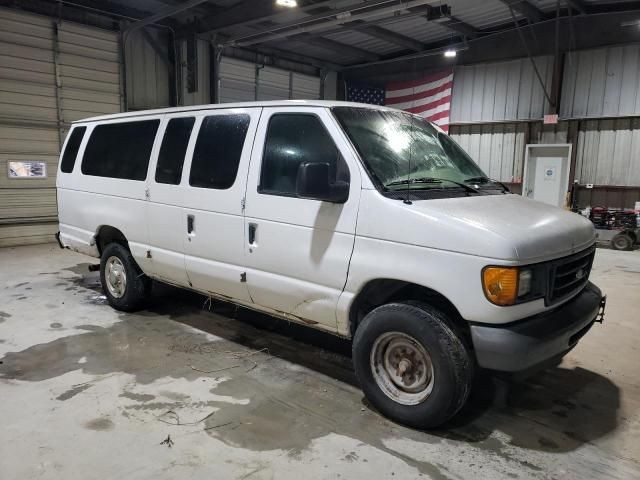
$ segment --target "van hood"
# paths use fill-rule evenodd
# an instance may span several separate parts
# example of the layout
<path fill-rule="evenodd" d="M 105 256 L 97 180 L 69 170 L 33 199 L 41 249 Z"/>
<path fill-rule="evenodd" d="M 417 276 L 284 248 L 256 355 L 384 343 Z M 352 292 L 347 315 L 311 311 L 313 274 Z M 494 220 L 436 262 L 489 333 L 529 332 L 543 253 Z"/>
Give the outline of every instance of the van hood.
<path fill-rule="evenodd" d="M 595 240 L 595 231 L 591 222 L 580 215 L 514 194 L 465 197 L 416 201 L 409 205 L 394 201 L 406 214 L 399 212 L 391 222 L 386 224 L 384 230 L 394 237 L 388 239 L 432 248 L 499 259 L 533 263 L 563 256 L 579 251 L 593 244 Z"/>

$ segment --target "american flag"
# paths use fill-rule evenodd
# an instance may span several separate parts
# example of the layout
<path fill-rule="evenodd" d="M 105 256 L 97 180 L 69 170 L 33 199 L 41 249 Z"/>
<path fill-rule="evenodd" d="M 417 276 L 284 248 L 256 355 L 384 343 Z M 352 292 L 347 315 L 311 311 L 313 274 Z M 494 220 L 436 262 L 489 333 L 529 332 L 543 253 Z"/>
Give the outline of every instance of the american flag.
<path fill-rule="evenodd" d="M 348 84 L 347 89 L 347 96 L 346 94 L 347 101 L 353 102 L 364 103 L 379 105 L 385 105 L 385 90 L 382 88 L 375 87 L 358 84 Z"/>
<path fill-rule="evenodd" d="M 453 69 L 448 69 L 415 81 L 398 82 L 387 85 L 385 104 L 391 107 L 401 109 L 418 115 L 440 126 L 444 131 L 448 131 L 449 123 L 451 95 L 453 83 Z"/>

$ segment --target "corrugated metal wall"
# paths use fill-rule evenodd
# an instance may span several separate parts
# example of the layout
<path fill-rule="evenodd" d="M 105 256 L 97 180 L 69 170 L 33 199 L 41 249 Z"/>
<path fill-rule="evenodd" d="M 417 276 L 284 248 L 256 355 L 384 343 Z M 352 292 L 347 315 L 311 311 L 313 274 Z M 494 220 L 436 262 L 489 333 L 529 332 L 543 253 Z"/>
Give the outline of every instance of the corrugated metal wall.
<path fill-rule="evenodd" d="M 524 123 L 503 123 L 505 124 L 451 126 L 450 135 L 459 143 L 490 177 L 505 182 L 517 182 L 521 181 L 526 136 L 528 125 Z"/>
<path fill-rule="evenodd" d="M 268 66 L 259 66 L 253 63 L 223 56 L 220 63 L 219 84 L 219 97 L 221 103 L 263 100 L 298 99 L 319 99 L 321 95 L 321 82 L 319 77 L 292 72 L 286 70 Z"/>
<path fill-rule="evenodd" d="M 455 68 L 451 110 L 451 123 L 484 122 L 535 119 L 540 119 L 548 109 L 548 103 L 529 59 L 524 58 L 510 61 L 458 67 Z M 549 92 L 553 73 L 553 58 L 549 56 L 535 58 L 536 64 Z"/>
<path fill-rule="evenodd" d="M 299 73 L 292 73 L 292 99 L 321 99 L 321 81 L 319 77 L 312 76 Z"/>
<path fill-rule="evenodd" d="M 634 115 L 640 115 L 640 81 L 640 44 L 583 51 L 567 54 L 565 60 L 560 113 L 563 118 L 575 118 Z"/>
<path fill-rule="evenodd" d="M 126 87 L 128 106 L 130 110 L 139 110 L 162 107 L 170 105 L 169 66 L 165 58 L 157 54 L 147 38 L 148 34 L 165 52 L 169 44 L 167 35 L 155 29 L 146 29 L 146 34 L 141 30 L 136 30 L 127 36 L 125 52 L 127 79 Z"/>
<path fill-rule="evenodd" d="M 116 33 L 64 22 L 58 24 L 48 18 L 0 8 L 0 246 L 51 241 L 57 228 L 57 212 L 55 194 L 55 180 L 60 146 L 70 122 L 79 118 L 105 113 L 119 112 L 121 103 L 118 46 L 118 37 Z M 47 178 L 8 178 L 8 165 L 9 161 L 40 161 L 46 163 Z"/>
<path fill-rule="evenodd" d="M 54 32 L 52 22 L 46 18 L 0 9 L 0 246 L 43 241 L 46 235 L 55 233 L 56 208 L 55 203 L 55 175 L 59 145 L 58 117 L 54 59 Z M 8 178 L 8 161 L 44 161 L 47 166 L 48 178 L 28 179 Z"/>
<path fill-rule="evenodd" d="M 591 183 L 599 185 L 640 186 L 640 118 L 619 118 L 581 121 L 578 133 L 576 168 L 576 176 L 581 184 Z"/>
<path fill-rule="evenodd" d="M 60 78 L 60 96 L 63 123 L 67 123 L 99 114 L 109 114 L 121 111 L 121 99 L 119 43 L 118 33 L 78 25 L 63 21 L 58 27 L 58 43 Z"/>
<path fill-rule="evenodd" d="M 255 101 L 255 76 L 255 64 L 240 60 L 223 56 L 220 61 L 219 68 L 219 99 L 220 103 L 228 103 L 250 101 Z"/>

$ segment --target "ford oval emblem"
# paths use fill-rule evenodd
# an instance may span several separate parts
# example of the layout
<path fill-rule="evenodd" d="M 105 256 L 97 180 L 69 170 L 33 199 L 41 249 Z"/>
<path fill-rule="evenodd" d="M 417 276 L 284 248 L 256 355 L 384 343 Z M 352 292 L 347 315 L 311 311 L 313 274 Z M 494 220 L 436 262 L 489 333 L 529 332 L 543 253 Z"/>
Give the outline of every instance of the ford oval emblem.
<path fill-rule="evenodd" d="M 576 272 L 575 277 L 576 279 L 580 279 L 584 277 L 584 270 L 581 269 Z"/>

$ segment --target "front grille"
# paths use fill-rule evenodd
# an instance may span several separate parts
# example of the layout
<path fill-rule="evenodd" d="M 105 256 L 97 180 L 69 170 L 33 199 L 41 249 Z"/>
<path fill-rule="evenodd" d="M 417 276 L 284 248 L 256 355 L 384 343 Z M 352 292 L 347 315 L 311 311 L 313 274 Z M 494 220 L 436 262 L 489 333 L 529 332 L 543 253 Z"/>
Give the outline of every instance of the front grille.
<path fill-rule="evenodd" d="M 595 246 L 576 254 L 549 262 L 549 286 L 546 299 L 548 304 L 552 304 L 560 301 L 570 296 L 574 293 L 580 290 L 587 284 L 595 255 Z"/>

